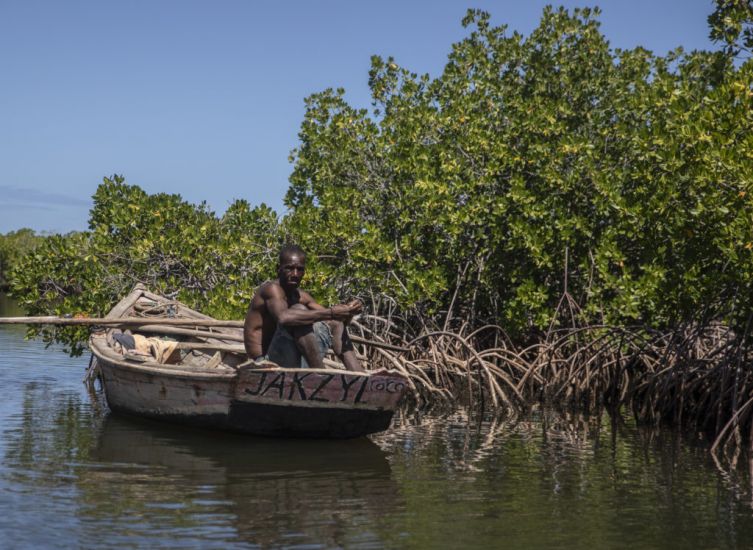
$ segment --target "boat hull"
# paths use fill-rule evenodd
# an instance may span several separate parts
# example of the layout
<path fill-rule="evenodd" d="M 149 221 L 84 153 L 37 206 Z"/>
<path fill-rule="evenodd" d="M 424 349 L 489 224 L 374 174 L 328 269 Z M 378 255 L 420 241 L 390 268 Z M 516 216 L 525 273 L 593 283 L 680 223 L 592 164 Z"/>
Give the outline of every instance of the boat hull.
<path fill-rule="evenodd" d="M 149 292 L 138 284 L 132 292 L 117 304 L 106 317 L 113 319 L 132 318 L 140 314 L 148 315 L 151 322 L 140 327 L 183 337 L 190 336 L 194 340 L 182 343 L 191 350 L 174 362 L 164 359 L 160 362 L 117 350 L 111 330 L 95 331 L 89 342 L 110 409 L 114 412 L 204 427 L 268 436 L 324 438 L 355 438 L 387 429 L 400 400 L 407 389 L 408 380 L 397 372 L 386 370 L 359 373 L 336 369 L 283 369 L 273 363 L 246 362 L 245 350 L 238 351 L 228 343 L 242 341 L 242 328 L 214 328 L 203 331 L 160 327 L 154 312 L 161 308 L 164 314 L 191 320 L 212 321 L 208 317 L 179 303 Z"/>
<path fill-rule="evenodd" d="M 356 438 L 388 429 L 397 403 L 404 391 L 404 379 L 388 373 L 353 374 L 340 371 L 289 369 L 240 369 L 232 376 L 212 376 L 179 372 L 154 372 L 143 365 L 126 365 L 98 356 L 101 378 L 109 407 L 113 412 L 203 427 L 265 436 L 319 438 Z"/>
<path fill-rule="evenodd" d="M 298 406 L 290 406 L 238 401 L 234 401 L 231 405 L 228 420 L 229 428 L 236 431 L 268 436 L 347 439 L 359 437 L 388 429 L 393 415 L 393 411 L 382 410 L 314 408 Z"/>

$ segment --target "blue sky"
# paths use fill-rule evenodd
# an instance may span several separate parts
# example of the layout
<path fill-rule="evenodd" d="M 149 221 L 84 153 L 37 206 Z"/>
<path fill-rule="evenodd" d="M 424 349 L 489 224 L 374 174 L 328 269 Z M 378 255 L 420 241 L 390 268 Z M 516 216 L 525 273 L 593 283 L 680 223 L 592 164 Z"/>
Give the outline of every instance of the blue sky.
<path fill-rule="evenodd" d="M 24 227 L 61 233 L 86 227 L 91 197 L 103 176 L 117 173 L 149 192 L 178 193 L 191 202 L 206 201 L 219 214 L 236 198 L 267 204 L 281 213 L 291 167 L 288 161 L 304 112 L 304 97 L 328 87 L 345 87 L 347 100 L 357 107 L 369 107 L 368 73 L 370 55 L 394 56 L 399 64 L 417 73 L 440 74 L 451 44 L 466 36 L 460 22 L 468 7 L 484 9 L 492 14 L 492 22 L 527 34 L 536 26 L 545 3 L 533 0 L 429 1 L 203 1 L 174 0 L 88 1 L 0 0 L 0 233 Z M 706 18 L 713 9 L 711 0 L 603 0 L 599 3 L 562 2 L 567 7 L 600 5 L 602 29 L 613 47 L 630 48 L 640 45 L 662 54 L 677 46 L 691 49 L 710 49 Z"/>

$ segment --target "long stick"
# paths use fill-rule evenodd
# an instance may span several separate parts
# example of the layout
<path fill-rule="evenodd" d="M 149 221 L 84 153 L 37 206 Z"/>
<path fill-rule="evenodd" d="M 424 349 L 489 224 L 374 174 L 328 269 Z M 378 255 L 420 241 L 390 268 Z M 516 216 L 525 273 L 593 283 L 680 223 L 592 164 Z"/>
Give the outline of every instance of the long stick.
<path fill-rule="evenodd" d="M 169 326 L 191 326 L 241 328 L 245 325 L 243 321 L 206 319 L 175 318 L 151 317 L 93 318 L 70 318 L 51 316 L 45 317 L 0 317 L 0 324 L 21 324 L 36 325 L 40 324 L 69 325 L 78 325 L 89 326 L 93 325 L 106 326 L 157 324 Z"/>
<path fill-rule="evenodd" d="M 408 348 L 399 346 L 387 343 L 370 340 L 360 337 L 352 335 L 349 335 L 349 337 L 352 342 L 364 345 L 398 352 L 407 352 L 411 350 Z"/>
<path fill-rule="evenodd" d="M 49 324 L 65 326 L 139 326 L 142 330 L 150 332 L 160 332 L 159 327 L 203 327 L 226 328 L 241 328 L 245 325 L 243 321 L 206 319 L 148 317 L 98 318 L 70 318 L 51 316 L 43 316 L 39 317 L 0 317 L 0 324 L 17 324 L 38 325 Z M 163 330 L 166 333 L 208 337 L 225 340 L 244 341 L 241 336 L 200 331 L 183 331 L 179 329 Z M 399 352 L 406 352 L 410 349 L 387 343 L 379 342 L 355 336 L 349 336 L 352 342 Z"/>
<path fill-rule="evenodd" d="M 244 346 L 234 345 L 188 342 L 177 342 L 177 349 L 192 350 L 209 350 L 234 353 L 246 355 L 246 353 Z"/>
<path fill-rule="evenodd" d="M 243 342 L 244 338 L 240 335 L 196 330 L 169 326 L 164 326 L 156 324 L 142 325 L 137 329 L 141 332 L 146 332 L 162 334 L 172 334 L 198 337 L 229 341 Z"/>
<path fill-rule="evenodd" d="M 139 330 L 143 332 L 171 334 L 209 338 L 220 340 L 243 342 L 244 340 L 243 336 L 233 334 L 229 334 L 196 330 L 167 326 L 163 326 L 155 323 L 147 325 L 140 325 Z M 368 346 L 400 352 L 406 352 L 410 349 L 386 343 L 369 340 L 356 336 L 350 336 L 351 341 Z"/>

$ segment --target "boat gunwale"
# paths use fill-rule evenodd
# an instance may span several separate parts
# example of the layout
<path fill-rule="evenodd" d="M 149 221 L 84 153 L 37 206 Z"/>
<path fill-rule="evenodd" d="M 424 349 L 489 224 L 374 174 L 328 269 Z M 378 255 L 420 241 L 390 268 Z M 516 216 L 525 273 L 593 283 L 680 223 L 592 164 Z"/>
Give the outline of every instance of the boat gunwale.
<path fill-rule="evenodd" d="M 326 374 L 340 374 L 351 376 L 371 377 L 377 374 L 381 376 L 389 375 L 405 378 L 399 371 L 386 370 L 357 372 L 331 368 L 318 369 L 306 368 L 286 368 L 278 366 L 264 367 L 255 366 L 251 360 L 234 367 L 225 366 L 225 370 L 218 372 L 217 367 L 209 369 L 178 364 L 173 365 L 153 362 L 155 361 L 134 362 L 116 353 L 106 342 L 104 336 L 100 335 L 90 337 L 90 349 L 97 359 L 133 371 L 176 377 L 201 378 L 212 379 L 225 378 L 229 380 L 237 378 L 243 372 L 276 373 L 280 372 Z"/>
<path fill-rule="evenodd" d="M 190 367 L 186 365 L 171 365 L 149 361 L 135 363 L 118 354 L 107 344 L 106 337 L 107 330 L 92 334 L 89 339 L 89 348 L 98 360 L 107 362 L 118 367 L 137 372 L 174 377 L 188 377 L 195 380 L 205 379 L 209 380 L 226 379 L 231 380 L 237 377 L 237 369 L 227 366 L 223 367 L 228 370 L 218 371 L 216 367 L 212 369 L 208 369 L 201 367 Z M 143 297 L 158 303 L 169 303 L 171 300 L 147 290 L 143 284 L 139 283 L 134 286 L 131 292 L 118 302 L 105 317 L 115 319 L 120 318 Z M 181 308 L 193 317 L 204 319 L 211 319 L 213 318 L 190 308 L 181 303 Z M 220 338 L 213 337 L 208 334 L 207 339 L 221 339 L 223 333 L 218 330 L 215 334 Z M 159 324 L 159 317 L 154 317 L 154 324 Z"/>
<path fill-rule="evenodd" d="M 89 341 L 89 348 L 98 361 L 103 361 L 114 367 L 137 373 L 195 380 L 220 381 L 234 382 L 238 380 L 241 373 L 248 372 L 271 373 L 288 373 L 299 374 L 306 373 L 330 375 L 337 374 L 370 378 L 374 375 L 406 378 L 400 371 L 386 370 L 358 372 L 332 368 L 315 369 L 309 368 L 286 368 L 270 363 L 275 366 L 259 367 L 251 359 L 234 367 L 223 365 L 209 369 L 181 364 L 166 364 L 153 361 L 138 362 L 130 360 L 114 351 L 108 344 L 106 338 L 107 331 L 91 334 Z M 158 303 L 174 302 L 147 290 L 145 286 L 140 283 L 134 286 L 133 290 L 113 307 L 106 317 L 115 319 L 121 317 L 143 297 Z M 202 319 L 213 319 L 212 317 L 192 309 L 177 301 L 185 312 Z M 213 335 L 207 334 L 206 339 L 221 339 L 222 334 L 218 332 Z M 159 317 L 154 317 L 155 324 L 159 324 Z M 236 332 L 238 329 L 229 329 Z M 238 355 L 234 352 L 225 352 Z"/>
<path fill-rule="evenodd" d="M 288 411 L 279 418 L 284 434 L 291 430 L 294 436 L 312 437 L 310 433 L 302 434 L 288 426 L 290 415 L 308 410 L 313 414 L 325 416 L 315 422 L 314 437 L 341 438 L 360 437 L 388 429 L 390 421 L 403 395 L 403 389 L 395 402 L 384 396 L 373 402 L 348 403 L 326 400 L 289 399 L 281 400 L 255 395 L 246 396 L 242 391 L 249 383 L 262 384 L 268 374 L 276 380 L 286 380 L 288 373 L 301 392 L 301 378 L 313 374 L 309 382 L 317 385 L 316 392 L 337 375 L 342 376 L 346 391 L 358 378 L 362 392 L 371 379 L 398 379 L 407 387 L 408 379 L 404 374 L 390 369 L 356 372 L 327 366 L 321 369 L 285 368 L 270 362 L 260 364 L 246 358 L 246 354 L 239 351 L 227 351 L 235 360 L 243 358 L 244 362 L 227 364 L 223 362 L 208 368 L 201 364 L 179 363 L 171 364 L 159 363 L 155 360 L 139 361 L 117 353 L 108 340 L 111 328 L 92 333 L 89 339 L 90 350 L 99 367 L 105 394 L 113 409 L 129 414 L 168 420 L 175 414 L 183 421 L 188 418 L 193 422 L 200 417 L 212 425 L 259 435 L 279 435 L 280 426 L 272 428 L 245 420 L 236 426 L 237 422 L 251 411 Z M 106 317 L 114 319 L 125 316 L 143 298 L 158 304 L 176 304 L 178 315 L 198 319 L 213 319 L 178 302 L 150 292 L 143 285 L 139 284 L 115 306 Z M 137 397 L 123 389 L 131 384 L 147 383 L 151 386 L 161 382 L 166 397 L 165 384 L 179 386 L 177 401 L 171 402 L 172 412 L 148 392 L 142 396 L 136 388 Z M 224 335 L 237 334 L 238 328 L 229 328 L 214 333 L 194 337 L 205 340 L 221 340 Z M 198 403 L 193 394 L 203 390 L 209 391 L 210 399 L 205 403 Z M 349 411 L 344 417 L 338 416 L 334 427 L 329 424 L 334 420 L 327 415 L 336 411 Z M 356 412 L 360 423 L 357 429 L 350 425 Z M 155 316 L 147 321 L 159 324 L 160 316 Z M 213 354 L 208 351 L 201 354 L 209 361 Z M 213 401 L 216 397 L 220 397 L 219 410 Z M 197 406 L 207 414 L 194 412 Z"/>

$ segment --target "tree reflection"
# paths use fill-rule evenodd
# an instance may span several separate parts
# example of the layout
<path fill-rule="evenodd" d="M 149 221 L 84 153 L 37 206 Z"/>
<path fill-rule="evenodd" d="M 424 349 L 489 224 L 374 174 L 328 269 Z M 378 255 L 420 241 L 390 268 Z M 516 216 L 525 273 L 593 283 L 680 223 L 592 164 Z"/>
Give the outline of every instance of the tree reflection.
<path fill-rule="evenodd" d="M 503 538 L 510 546 L 577 545 L 649 541 L 654 546 L 694 542 L 701 546 L 735 545 L 753 535 L 753 516 L 741 506 L 750 497 L 743 476 L 718 477 L 709 463 L 707 450 L 674 432 L 642 428 L 623 415 L 587 416 L 541 409 L 522 419 L 470 415 L 462 409 L 444 414 L 403 414 L 397 417 L 392 430 L 373 438 L 348 441 L 276 440 L 200 430 L 109 415 L 99 393 L 90 402 L 83 391 L 62 390 L 51 376 L 22 384 L 20 409 L 7 419 L 2 431 L 2 484 L 18 486 L 35 505 L 76 523 L 72 529 L 80 545 L 96 546 L 104 536 L 109 543 L 136 546 L 199 544 L 203 546 L 252 545 L 268 546 L 316 544 L 329 547 L 392 546 L 492 545 Z"/>

